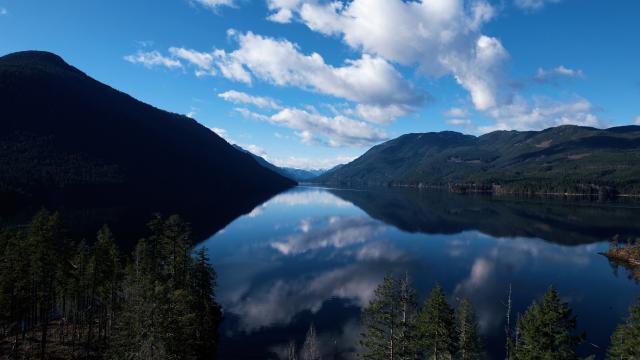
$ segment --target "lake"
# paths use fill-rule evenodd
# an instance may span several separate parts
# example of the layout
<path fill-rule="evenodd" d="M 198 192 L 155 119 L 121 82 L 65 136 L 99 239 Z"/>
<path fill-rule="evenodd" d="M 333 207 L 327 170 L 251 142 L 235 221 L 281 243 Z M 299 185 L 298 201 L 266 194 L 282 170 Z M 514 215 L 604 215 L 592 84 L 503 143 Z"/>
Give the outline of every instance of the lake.
<path fill-rule="evenodd" d="M 344 190 L 309 187 L 298 187 L 276 196 L 235 221 L 199 245 L 207 247 L 219 277 L 217 298 L 224 308 L 225 319 L 221 328 L 220 355 L 221 359 L 283 359 L 288 342 L 294 340 L 300 348 L 310 323 L 316 326 L 324 358 L 354 359 L 360 333 L 358 317 L 386 273 L 408 274 L 420 296 L 420 303 L 437 282 L 448 292 L 450 304 L 466 296 L 474 305 L 489 358 L 504 358 L 505 301 L 511 283 L 514 315 L 523 312 L 533 299 L 540 297 L 552 283 L 577 316 L 579 332 L 586 331 L 588 342 L 580 347 L 581 354 L 604 356 L 611 332 L 627 314 L 628 307 L 640 293 L 640 287 L 626 269 L 613 267 L 599 252 L 607 249 L 609 239 L 617 235 L 622 239 L 640 236 L 640 208 L 637 203 L 571 199 L 532 199 L 450 194 L 446 192 L 399 189 Z"/>

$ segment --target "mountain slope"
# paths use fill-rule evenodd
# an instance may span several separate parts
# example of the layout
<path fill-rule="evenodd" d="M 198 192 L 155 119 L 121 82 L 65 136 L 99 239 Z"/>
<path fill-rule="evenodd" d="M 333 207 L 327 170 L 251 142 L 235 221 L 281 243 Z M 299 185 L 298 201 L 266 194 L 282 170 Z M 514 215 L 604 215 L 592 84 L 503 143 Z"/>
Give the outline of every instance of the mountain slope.
<path fill-rule="evenodd" d="M 602 130 L 593 128 L 573 126 L 561 126 L 540 131 L 497 131 L 478 137 L 451 132 L 408 134 L 374 147 L 357 159 L 341 168 L 323 175 L 315 180 L 320 183 L 345 186 L 378 185 L 403 186 L 450 186 L 457 190 L 472 188 L 490 191 L 535 192 L 596 192 L 600 190 L 614 188 L 623 193 L 640 193 L 640 126 L 627 126 Z"/>
<path fill-rule="evenodd" d="M 301 182 L 308 181 L 317 177 L 325 172 L 324 170 L 309 170 L 299 169 L 287 167 L 279 167 L 271 163 L 262 157 L 251 152 L 245 149 L 238 145 L 234 144 L 233 146 L 237 149 L 250 155 L 262 166 L 283 176 L 297 182 Z"/>
<path fill-rule="evenodd" d="M 291 181 L 261 166 L 250 156 L 237 150 L 213 132 L 190 118 L 156 109 L 93 79 L 52 53 L 29 51 L 7 55 L 0 58 L 0 198 L 5 214 L 26 203 L 36 206 L 85 208 L 90 207 L 123 207 L 140 206 L 165 212 L 204 212 L 211 224 L 222 225 L 275 193 L 294 185 Z"/>

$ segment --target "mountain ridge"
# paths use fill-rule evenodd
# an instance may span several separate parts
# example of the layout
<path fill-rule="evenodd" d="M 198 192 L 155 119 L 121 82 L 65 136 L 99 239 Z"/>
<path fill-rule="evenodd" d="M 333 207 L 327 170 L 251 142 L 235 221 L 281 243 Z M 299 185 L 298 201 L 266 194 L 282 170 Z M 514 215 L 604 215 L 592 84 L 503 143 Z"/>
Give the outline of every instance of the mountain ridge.
<path fill-rule="evenodd" d="M 479 136 L 467 135 L 450 131 L 406 134 L 373 147 L 360 157 L 339 169 L 316 178 L 313 182 L 342 186 L 368 186 L 373 185 L 429 187 L 448 187 L 456 191 L 513 192 L 531 193 L 538 192 L 587 193 L 615 192 L 635 194 L 640 193 L 640 167 L 632 165 L 640 163 L 640 126 L 633 125 L 602 129 L 569 125 L 564 125 L 537 131 L 497 131 Z"/>
<path fill-rule="evenodd" d="M 180 213 L 193 222 L 201 216 L 210 223 L 203 226 L 203 234 L 215 231 L 237 216 L 249 211 L 257 204 L 296 183 L 260 166 L 251 156 L 237 150 L 208 128 L 185 116 L 161 110 L 89 77 L 54 54 L 40 51 L 27 51 L 0 56 L 0 165 L 0 215 L 14 213 L 25 204 L 34 207 L 45 206 L 51 208 L 119 208 L 146 207 L 143 221 L 149 219 L 151 212 Z"/>

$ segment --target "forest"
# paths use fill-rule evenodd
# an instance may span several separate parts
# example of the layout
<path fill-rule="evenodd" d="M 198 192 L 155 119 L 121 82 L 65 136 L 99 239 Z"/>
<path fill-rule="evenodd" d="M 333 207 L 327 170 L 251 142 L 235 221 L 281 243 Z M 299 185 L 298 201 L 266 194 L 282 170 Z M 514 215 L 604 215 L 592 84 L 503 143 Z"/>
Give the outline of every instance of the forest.
<path fill-rule="evenodd" d="M 93 358 L 128 359 L 209 359 L 216 355 L 217 329 L 222 319 L 221 307 L 215 301 L 216 274 L 210 263 L 205 248 L 193 253 L 190 235 L 190 225 L 177 216 L 155 217 L 148 223 L 149 235 L 139 241 L 128 257 L 120 253 L 114 235 L 106 225 L 100 229 L 94 241 L 73 241 L 57 214 L 42 209 L 27 226 L 4 229 L 0 234 L 0 357 L 11 359 L 34 358 L 44 359 Z"/>
<path fill-rule="evenodd" d="M 487 358 L 474 309 L 468 299 L 460 299 L 454 307 L 447 300 L 447 295 L 440 285 L 435 285 L 420 307 L 417 295 L 407 275 L 397 278 L 389 274 L 376 289 L 373 298 L 362 312 L 360 350 L 356 357 L 361 359 L 374 360 L 454 359 L 467 360 Z M 523 314 L 512 314 L 511 287 L 505 305 L 505 337 L 504 358 L 508 360 L 558 359 L 563 360 L 581 359 L 576 350 L 578 346 L 586 341 L 585 333 L 577 333 L 577 319 L 568 304 L 561 301 L 561 296 L 552 285 L 540 299 L 534 300 Z M 607 352 L 607 359 L 638 359 L 640 355 L 640 300 L 630 307 L 630 314 L 611 336 L 611 345 Z M 295 343 L 291 342 L 287 350 L 287 360 L 323 360 L 315 329 L 311 324 L 300 352 L 296 351 Z"/>
<path fill-rule="evenodd" d="M 216 275 L 205 248 L 193 251 L 189 224 L 176 215 L 165 218 L 156 215 L 148 224 L 148 236 L 138 241 L 132 253 L 126 256 L 118 249 L 116 238 L 107 225 L 103 226 L 92 241 L 73 241 L 57 213 L 41 210 L 28 225 L 0 230 L 0 349 L 1 359 L 35 359 L 211 359 L 216 357 L 218 342 L 218 328 L 223 319 L 221 306 L 216 302 Z M 436 285 L 421 304 L 407 273 L 401 278 L 388 274 L 379 285 L 368 305 L 362 311 L 357 358 L 374 360 L 447 359 L 482 359 L 487 357 L 473 306 L 467 299 L 456 299 L 453 305 L 441 286 Z M 554 287 L 550 287 L 541 299 L 534 300 L 523 314 L 512 314 L 511 289 L 505 303 L 505 359 L 579 359 L 577 348 L 586 341 L 586 335 L 578 332 L 577 319 Z M 612 333 L 608 359 L 637 359 L 640 355 L 640 301 L 630 308 L 629 317 Z M 300 350 L 292 340 L 285 355 L 288 360 L 321 360 L 323 352 L 312 323 Z"/>

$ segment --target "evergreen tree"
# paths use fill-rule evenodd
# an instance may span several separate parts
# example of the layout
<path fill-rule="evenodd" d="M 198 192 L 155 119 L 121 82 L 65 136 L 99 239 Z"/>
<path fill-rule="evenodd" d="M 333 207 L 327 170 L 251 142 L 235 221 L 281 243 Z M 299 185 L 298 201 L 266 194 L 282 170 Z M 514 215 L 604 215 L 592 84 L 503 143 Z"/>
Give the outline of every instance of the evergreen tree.
<path fill-rule="evenodd" d="M 554 287 L 550 287 L 541 302 L 534 301 L 517 323 L 518 338 L 512 355 L 518 360 L 533 359 L 578 359 L 574 349 L 581 342 L 581 337 L 572 335 L 576 327 L 576 320 L 567 304 L 561 302 L 558 293 Z"/>
<path fill-rule="evenodd" d="M 466 360 L 478 359 L 482 357 L 482 348 L 478 333 L 478 326 L 474 310 L 471 304 L 467 299 L 463 299 L 456 310 L 455 317 L 455 333 L 457 341 L 457 359 Z"/>
<path fill-rule="evenodd" d="M 311 324 L 306 335 L 305 341 L 302 348 L 301 353 L 301 360 L 320 360 L 321 356 L 317 337 L 315 327 L 313 324 Z"/>
<path fill-rule="evenodd" d="M 406 360 L 417 359 L 418 355 L 418 349 L 416 325 L 418 313 L 416 295 L 409 279 L 408 272 L 399 282 L 398 287 L 398 300 L 399 304 L 398 309 L 399 313 L 398 334 L 398 359 Z"/>
<path fill-rule="evenodd" d="M 630 313 L 624 324 L 618 326 L 611 338 L 611 346 L 608 351 L 607 358 L 613 360 L 625 360 L 640 359 L 640 300 L 638 303 L 630 307 Z"/>
<path fill-rule="evenodd" d="M 396 285 L 392 275 L 388 274 L 380 285 L 374 290 L 374 296 L 362 313 L 362 320 L 364 332 L 360 341 L 363 351 L 360 356 L 365 359 L 377 360 L 388 359 L 392 360 L 397 358 L 398 348 L 397 344 L 398 316 L 398 306 Z"/>
<path fill-rule="evenodd" d="M 442 359 L 451 359 L 455 351 L 454 318 L 454 311 L 447 302 L 445 294 L 441 286 L 436 284 L 436 287 L 432 290 L 419 314 L 417 328 L 419 339 L 420 349 L 427 357 L 435 360 Z"/>

